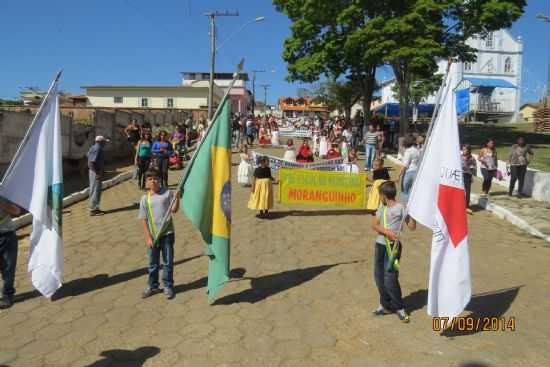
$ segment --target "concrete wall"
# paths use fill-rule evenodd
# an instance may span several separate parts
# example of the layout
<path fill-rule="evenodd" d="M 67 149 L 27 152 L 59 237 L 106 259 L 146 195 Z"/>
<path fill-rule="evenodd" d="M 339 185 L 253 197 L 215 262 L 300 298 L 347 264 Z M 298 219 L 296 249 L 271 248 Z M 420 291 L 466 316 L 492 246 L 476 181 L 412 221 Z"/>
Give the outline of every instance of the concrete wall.
<path fill-rule="evenodd" d="M 527 170 L 524 186 L 524 193 L 539 201 L 545 201 L 550 203 L 550 173 L 532 169 Z M 498 170 L 502 176 L 502 180 L 494 179 L 493 182 L 502 186 L 509 187 L 510 177 L 507 173 L 506 166 L 506 162 L 498 160 Z M 482 178 L 480 165 L 478 162 L 478 169 L 477 176 Z M 518 184 L 516 183 L 515 189 L 517 190 Z M 477 159 L 477 155 L 473 155 L 476 159 Z"/>

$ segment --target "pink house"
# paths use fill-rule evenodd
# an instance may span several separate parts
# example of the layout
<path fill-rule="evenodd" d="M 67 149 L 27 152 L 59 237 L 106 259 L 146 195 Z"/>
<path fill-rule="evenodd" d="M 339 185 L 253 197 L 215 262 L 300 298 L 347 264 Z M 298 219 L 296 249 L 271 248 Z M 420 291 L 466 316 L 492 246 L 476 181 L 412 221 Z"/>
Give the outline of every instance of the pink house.
<path fill-rule="evenodd" d="M 231 90 L 230 95 L 232 106 L 232 112 L 235 113 L 247 114 L 249 110 L 251 102 L 250 94 L 246 87 L 246 83 L 248 80 L 248 73 L 241 73 L 238 79 Z M 187 85 L 200 81 L 209 80 L 210 74 L 207 72 L 182 72 L 183 79 L 182 84 Z M 215 73 L 214 78 L 215 84 L 225 92 L 228 88 L 233 78 L 233 73 Z"/>

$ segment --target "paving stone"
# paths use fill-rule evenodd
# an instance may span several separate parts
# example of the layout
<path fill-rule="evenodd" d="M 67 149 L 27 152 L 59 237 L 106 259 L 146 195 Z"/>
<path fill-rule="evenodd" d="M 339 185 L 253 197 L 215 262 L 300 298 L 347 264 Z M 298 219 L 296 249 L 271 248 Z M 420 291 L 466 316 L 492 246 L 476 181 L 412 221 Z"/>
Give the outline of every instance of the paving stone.
<path fill-rule="evenodd" d="M 311 347 L 299 341 L 293 341 L 282 341 L 277 343 L 275 347 L 276 353 L 286 359 L 297 359 L 304 358 L 308 357 L 311 352 Z"/>
<path fill-rule="evenodd" d="M 58 349 L 53 352 L 45 357 L 45 362 L 57 366 L 70 364 L 80 359 L 84 356 L 84 352 L 81 348 L 72 347 L 70 348 L 64 348 Z"/>

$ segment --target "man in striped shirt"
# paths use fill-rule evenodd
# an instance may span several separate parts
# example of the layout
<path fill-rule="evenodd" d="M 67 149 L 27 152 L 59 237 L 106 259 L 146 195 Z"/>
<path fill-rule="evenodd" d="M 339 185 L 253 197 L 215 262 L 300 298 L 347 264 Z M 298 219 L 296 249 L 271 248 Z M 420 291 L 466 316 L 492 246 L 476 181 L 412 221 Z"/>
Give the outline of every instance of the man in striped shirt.
<path fill-rule="evenodd" d="M 375 132 L 374 125 L 370 124 L 368 126 L 368 132 L 364 135 L 365 151 L 365 171 L 370 171 L 372 168 L 372 164 L 374 160 L 376 154 L 376 150 L 378 142 L 378 134 Z"/>

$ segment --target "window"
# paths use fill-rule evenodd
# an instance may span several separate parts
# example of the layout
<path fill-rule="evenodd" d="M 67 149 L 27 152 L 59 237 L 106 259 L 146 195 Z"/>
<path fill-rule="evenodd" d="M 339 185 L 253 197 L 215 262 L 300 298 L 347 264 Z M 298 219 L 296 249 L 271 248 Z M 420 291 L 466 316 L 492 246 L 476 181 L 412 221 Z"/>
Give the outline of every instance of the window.
<path fill-rule="evenodd" d="M 487 66 L 487 72 L 490 73 L 494 73 L 494 66 L 493 59 L 492 59 L 488 61 Z"/>
<path fill-rule="evenodd" d="M 174 102 L 173 98 L 168 98 L 167 101 L 167 108 L 174 108 Z"/>
<path fill-rule="evenodd" d="M 513 72 L 512 63 L 511 57 L 507 57 L 505 60 L 505 64 L 504 69 L 505 73 L 511 73 Z"/>
<path fill-rule="evenodd" d="M 142 98 L 141 101 L 141 107 L 148 107 L 148 98 Z"/>
<path fill-rule="evenodd" d="M 115 96 L 114 99 L 114 103 L 117 104 L 122 104 L 123 102 L 123 97 L 119 96 Z"/>
<path fill-rule="evenodd" d="M 472 71 L 472 63 L 468 62 L 467 62 L 465 63 L 464 64 L 464 70 L 467 71 Z"/>
<path fill-rule="evenodd" d="M 486 39 L 486 47 L 492 49 L 494 46 L 493 32 L 489 32 Z"/>

